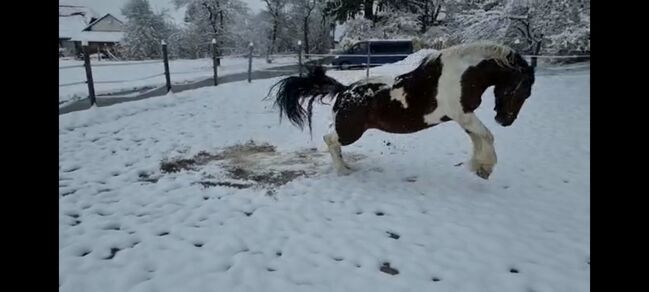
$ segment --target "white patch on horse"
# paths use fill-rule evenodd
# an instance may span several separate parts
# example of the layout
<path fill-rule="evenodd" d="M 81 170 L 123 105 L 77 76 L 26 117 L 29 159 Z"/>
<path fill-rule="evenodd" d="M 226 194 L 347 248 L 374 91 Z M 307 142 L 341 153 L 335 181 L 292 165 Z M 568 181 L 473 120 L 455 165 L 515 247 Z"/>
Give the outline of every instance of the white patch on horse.
<path fill-rule="evenodd" d="M 454 120 L 460 120 L 465 115 L 461 102 L 461 81 L 463 73 L 470 67 L 478 64 L 485 59 L 493 59 L 500 64 L 509 65 L 508 54 L 512 52 L 509 48 L 503 47 L 490 42 L 480 42 L 475 44 L 461 45 L 448 48 L 441 51 L 442 71 L 438 81 L 437 96 L 436 95 L 437 106 L 434 111 L 423 116 L 424 122 L 429 125 L 438 124 L 443 116 L 445 115 Z"/>
<path fill-rule="evenodd" d="M 374 93 L 372 89 L 370 88 L 368 88 L 364 95 L 364 97 L 370 97 L 374 95 Z"/>
<path fill-rule="evenodd" d="M 406 98 L 405 91 L 404 93 L 403 87 L 399 87 L 401 88 L 393 88 L 390 92 L 391 101 L 392 100 L 396 100 L 402 103 L 403 108 L 408 108 L 408 104 Z"/>

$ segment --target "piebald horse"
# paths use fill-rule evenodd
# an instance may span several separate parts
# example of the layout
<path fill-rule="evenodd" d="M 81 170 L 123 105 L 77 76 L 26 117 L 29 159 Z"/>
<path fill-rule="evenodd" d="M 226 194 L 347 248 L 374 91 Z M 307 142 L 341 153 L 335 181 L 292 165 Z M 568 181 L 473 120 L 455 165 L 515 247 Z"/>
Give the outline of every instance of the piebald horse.
<path fill-rule="evenodd" d="M 486 42 L 481 42 L 455 46 L 431 54 L 423 59 L 416 69 L 398 76 L 388 83 L 368 79 L 345 85 L 326 75 L 322 67 L 313 67 L 305 77 L 292 76 L 282 79 L 271 88 L 267 97 L 273 96 L 275 105 L 279 108 L 281 118 L 284 114 L 295 125 L 302 129 L 306 121 L 311 131 L 312 106 L 315 101 L 322 103 L 325 98 L 333 99 L 334 126 L 332 131 L 323 137 L 328 147 L 335 169 L 341 174 L 348 174 L 351 169 L 343 160 L 340 147 L 355 143 L 367 129 L 377 129 L 391 133 L 413 133 L 449 121 L 457 122 L 471 138 L 473 151 L 468 167 L 481 178 L 488 179 L 497 161 L 493 135 L 473 112 L 480 106 L 482 94 L 490 87 L 494 86 L 496 121 L 503 126 L 510 126 L 516 119 L 525 101 L 531 94 L 531 89 L 535 80 L 534 70 L 521 55 L 507 46 Z"/>

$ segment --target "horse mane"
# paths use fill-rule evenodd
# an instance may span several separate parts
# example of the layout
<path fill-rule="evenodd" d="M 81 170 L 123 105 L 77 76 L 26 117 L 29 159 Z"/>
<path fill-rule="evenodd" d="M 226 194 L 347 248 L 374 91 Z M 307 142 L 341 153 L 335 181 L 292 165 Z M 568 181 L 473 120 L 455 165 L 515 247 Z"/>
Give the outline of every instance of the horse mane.
<path fill-rule="evenodd" d="M 468 56 L 475 56 L 486 59 L 492 59 L 499 65 L 503 67 L 513 68 L 514 67 L 512 63 L 516 61 L 512 58 L 516 53 L 514 50 L 507 46 L 488 41 L 481 41 L 472 43 L 456 45 L 442 50 L 441 54 L 445 56 L 451 56 L 460 58 Z"/>

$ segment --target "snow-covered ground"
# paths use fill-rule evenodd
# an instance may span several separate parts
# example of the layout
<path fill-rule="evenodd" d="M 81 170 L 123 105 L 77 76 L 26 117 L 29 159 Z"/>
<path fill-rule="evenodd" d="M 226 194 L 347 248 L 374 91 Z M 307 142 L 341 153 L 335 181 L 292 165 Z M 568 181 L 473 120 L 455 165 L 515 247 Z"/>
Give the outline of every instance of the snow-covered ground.
<path fill-rule="evenodd" d="M 343 149 L 343 155 L 357 171 L 348 176 L 336 176 L 321 138 L 331 119 L 327 105 L 315 109 L 313 139 L 285 121 L 279 125 L 277 112 L 263 98 L 277 78 L 224 84 L 155 98 L 61 115 L 59 133 L 60 191 L 59 272 L 60 291 L 534 291 L 588 292 L 590 276 L 590 124 L 589 68 L 561 70 L 540 70 L 530 98 L 513 126 L 503 129 L 494 122 L 492 89 L 486 92 L 478 115 L 494 134 L 499 163 L 487 182 L 456 163 L 468 160 L 471 150 L 470 140 L 457 124 L 446 123 L 415 134 L 397 135 L 370 130 L 356 143 Z M 397 74 L 413 67 L 396 64 L 372 69 L 373 74 Z M 345 83 L 364 77 L 365 71 L 328 72 Z M 402 62 L 416 64 L 419 53 Z"/>
<path fill-rule="evenodd" d="M 154 87 L 164 85 L 165 81 L 164 75 L 142 80 L 136 80 L 165 72 L 163 62 L 153 63 L 149 61 L 99 61 L 91 59 L 94 81 L 128 81 L 116 83 L 95 83 L 95 90 L 97 94 L 102 94 L 145 87 Z M 171 83 L 183 83 L 213 77 L 212 59 L 199 59 L 193 60 L 181 59 L 179 60 L 170 60 Z M 59 60 L 59 67 L 81 65 L 79 67 L 59 69 L 59 84 L 65 84 L 84 81 L 86 80 L 85 70 L 82 66 L 84 62 L 77 60 Z M 70 101 L 77 100 L 88 96 L 87 84 L 82 84 L 59 87 L 59 104 L 63 105 Z M 245 72 L 248 70 L 248 59 L 244 57 L 228 57 L 222 59 L 218 74 L 222 75 Z M 266 69 L 279 66 L 298 64 L 298 59 L 294 57 L 278 57 L 273 59 L 272 63 L 268 64 L 264 58 L 253 58 L 252 70 Z M 121 65 L 126 64 L 135 64 L 126 66 L 103 66 L 107 64 Z"/>

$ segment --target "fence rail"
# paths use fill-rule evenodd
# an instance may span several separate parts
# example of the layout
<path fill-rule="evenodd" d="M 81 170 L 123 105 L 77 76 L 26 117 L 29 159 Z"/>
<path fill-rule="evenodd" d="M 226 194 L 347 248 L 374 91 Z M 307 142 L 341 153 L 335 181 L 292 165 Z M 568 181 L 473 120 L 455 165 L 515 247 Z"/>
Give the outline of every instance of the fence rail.
<path fill-rule="evenodd" d="M 93 82 L 96 84 L 104 84 L 123 83 L 137 81 L 145 80 L 165 75 L 164 71 L 163 73 L 153 74 L 155 75 L 146 76 L 141 78 L 125 80 L 118 80 L 98 81 Z"/>
<path fill-rule="evenodd" d="M 84 64 L 74 65 L 59 66 L 59 70 L 77 68 L 85 68 L 86 74 L 86 81 L 72 82 L 59 84 L 59 87 L 64 87 L 82 84 L 87 84 L 89 97 L 91 106 L 96 104 L 94 89 L 94 84 L 107 84 L 124 83 L 151 79 L 156 77 L 165 76 L 165 83 L 167 92 L 171 90 L 171 73 L 169 69 L 169 59 L 167 53 L 167 43 L 162 42 L 163 59 L 124 63 L 111 63 L 91 64 L 87 48 L 87 43 L 83 44 L 83 48 Z M 362 62 L 351 66 L 366 68 L 366 78 L 369 78 L 370 67 L 375 66 L 386 65 L 383 63 L 373 63 L 371 57 L 406 57 L 410 55 L 406 54 L 372 54 L 368 49 L 366 54 L 337 54 L 333 53 L 321 54 L 304 54 L 302 50 L 302 43 L 298 42 L 298 51 L 294 53 L 284 53 L 271 55 L 253 54 L 253 42 L 250 43 L 248 53 L 225 55 L 217 55 L 216 40 L 212 40 L 212 68 L 208 68 L 196 70 L 172 72 L 175 75 L 205 73 L 212 73 L 215 87 L 218 83 L 218 68 L 221 58 L 230 57 L 248 57 L 248 82 L 250 83 L 252 79 L 252 57 L 269 58 L 296 57 L 298 60 L 296 64 L 298 69 L 282 69 L 264 68 L 255 70 L 259 72 L 282 73 L 296 73 L 302 76 L 305 65 L 302 57 L 350 57 L 367 58 Z M 138 78 L 125 80 L 103 80 L 93 81 L 92 74 L 92 67 L 129 66 L 144 65 L 147 64 L 163 64 L 164 72 Z M 523 57 L 532 59 L 532 66 L 536 66 L 536 59 L 590 59 L 590 55 L 523 55 Z M 338 68 L 341 66 L 335 65 L 324 64 L 318 61 L 319 66 L 327 68 Z M 418 64 L 412 63 L 394 63 L 391 65 L 404 66 L 412 66 Z M 315 62 L 313 59 L 308 62 Z"/>
<path fill-rule="evenodd" d="M 59 84 L 59 87 L 65 87 L 75 85 L 84 84 L 88 81 L 80 81 L 78 82 L 73 82 L 69 83 Z"/>
<path fill-rule="evenodd" d="M 152 60 L 150 61 L 133 62 L 129 63 L 106 63 L 94 64 L 93 66 L 98 67 L 102 67 L 121 66 L 133 66 L 137 65 L 156 64 L 161 63 L 164 61 L 162 60 Z"/>

